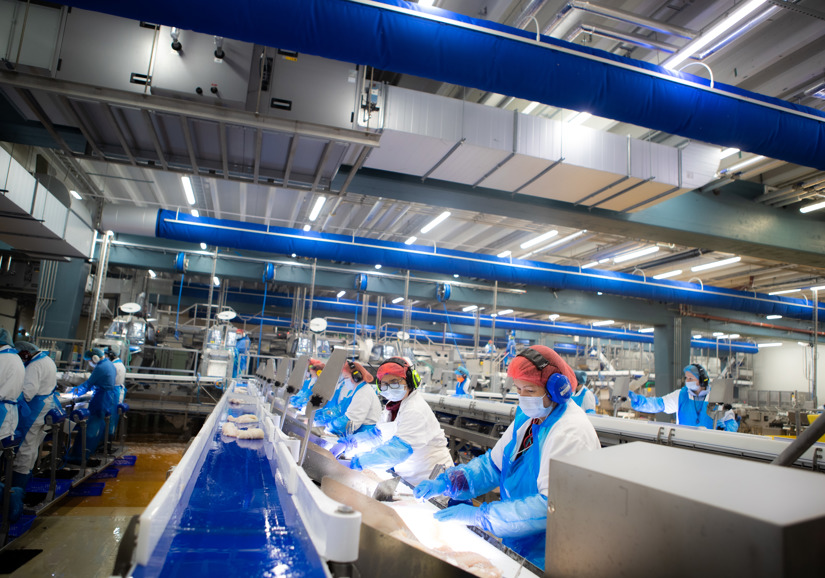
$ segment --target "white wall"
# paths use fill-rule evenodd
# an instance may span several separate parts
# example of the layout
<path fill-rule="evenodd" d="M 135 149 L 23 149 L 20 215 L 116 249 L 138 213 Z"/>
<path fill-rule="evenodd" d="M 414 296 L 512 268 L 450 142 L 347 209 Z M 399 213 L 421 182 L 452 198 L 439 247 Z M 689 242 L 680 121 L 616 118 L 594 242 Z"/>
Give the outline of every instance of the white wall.
<path fill-rule="evenodd" d="M 795 341 L 782 341 L 783 345 L 779 347 L 762 348 L 753 358 L 754 370 L 754 388 L 760 390 L 809 391 L 809 380 L 808 376 L 812 365 L 812 348 L 808 346 L 801 346 Z M 818 347 L 817 396 L 819 400 L 825 399 L 825 346 L 821 342 Z"/>

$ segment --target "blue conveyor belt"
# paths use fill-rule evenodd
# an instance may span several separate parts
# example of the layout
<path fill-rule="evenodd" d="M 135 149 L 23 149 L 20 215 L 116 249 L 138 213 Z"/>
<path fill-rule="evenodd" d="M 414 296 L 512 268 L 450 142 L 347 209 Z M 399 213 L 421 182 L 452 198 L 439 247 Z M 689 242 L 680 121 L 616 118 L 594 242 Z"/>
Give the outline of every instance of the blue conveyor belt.
<path fill-rule="evenodd" d="M 221 435 L 221 426 L 227 418 L 224 414 L 217 424 L 212 443 L 188 485 L 147 566 L 139 566 L 132 575 L 138 578 L 172 577 L 201 578 L 230 576 L 304 578 L 325 576 L 324 565 L 308 535 L 292 500 L 282 483 L 274 474 L 277 469 L 276 459 L 267 459 L 264 440 L 238 440 Z M 254 411 L 254 406 L 228 409 L 229 414 L 237 416 Z"/>

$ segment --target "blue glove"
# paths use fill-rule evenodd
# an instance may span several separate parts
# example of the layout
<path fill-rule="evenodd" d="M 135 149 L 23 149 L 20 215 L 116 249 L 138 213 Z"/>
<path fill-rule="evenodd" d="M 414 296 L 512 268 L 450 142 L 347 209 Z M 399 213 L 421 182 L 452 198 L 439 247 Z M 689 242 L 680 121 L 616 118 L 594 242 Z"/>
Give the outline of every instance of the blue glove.
<path fill-rule="evenodd" d="M 351 461 L 349 465 L 349 468 L 353 470 L 359 470 L 357 471 L 363 470 L 363 467 L 360 462 L 359 456 L 355 456 Z"/>
<path fill-rule="evenodd" d="M 472 506 L 462 504 L 449 507 L 434 513 L 434 518 L 442 522 L 451 521 L 455 521 L 463 523 L 466 525 L 479 525 L 478 516 L 480 512 L 479 508 Z"/>
<path fill-rule="evenodd" d="M 339 441 L 339 442 L 333 445 L 330 451 L 335 458 L 337 458 L 343 453 L 347 450 L 347 445 Z"/>
<path fill-rule="evenodd" d="M 353 459 L 350 465 L 350 469 L 360 469 L 367 468 L 388 469 L 404 461 L 413 454 L 413 448 L 399 437 L 395 436 L 389 441 L 372 450 L 357 456 Z"/>
<path fill-rule="evenodd" d="M 450 484 L 448 480 L 443 474 L 432 480 L 425 480 L 419 483 L 414 489 L 414 496 L 418 499 L 428 499 L 431 497 L 444 494 L 448 491 Z"/>
<path fill-rule="evenodd" d="M 332 433 L 339 436 L 345 435 L 347 432 L 347 427 L 350 421 L 345 414 L 332 418 L 327 424 L 327 429 Z"/>
<path fill-rule="evenodd" d="M 661 397 L 650 397 L 650 398 L 637 394 L 633 392 L 629 392 L 632 409 L 642 412 L 649 413 L 656 413 L 663 412 L 665 408 L 664 402 Z"/>

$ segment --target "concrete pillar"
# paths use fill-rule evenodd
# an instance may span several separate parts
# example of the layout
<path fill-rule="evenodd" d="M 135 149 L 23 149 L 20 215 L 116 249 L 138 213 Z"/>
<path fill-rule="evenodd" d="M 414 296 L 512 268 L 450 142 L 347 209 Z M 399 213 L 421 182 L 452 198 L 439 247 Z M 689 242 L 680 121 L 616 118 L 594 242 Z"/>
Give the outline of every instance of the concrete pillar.
<path fill-rule="evenodd" d="M 691 330 L 686 325 L 681 317 L 672 317 L 665 326 L 655 326 L 654 335 L 655 369 L 655 390 L 657 396 L 663 396 L 681 387 L 682 370 L 690 361 L 690 350 Z M 658 414 L 656 419 L 660 421 L 669 421 L 674 417 L 667 414 Z"/>
<path fill-rule="evenodd" d="M 85 285 L 90 271 L 90 265 L 83 259 L 72 259 L 68 262 L 59 262 L 57 274 L 58 284 L 54 294 L 54 301 L 46 312 L 42 330 L 40 338 L 73 339 L 77 338 L 77 329 L 84 298 Z M 63 351 L 63 360 L 69 360 L 72 347 L 58 343 L 58 347 Z"/>

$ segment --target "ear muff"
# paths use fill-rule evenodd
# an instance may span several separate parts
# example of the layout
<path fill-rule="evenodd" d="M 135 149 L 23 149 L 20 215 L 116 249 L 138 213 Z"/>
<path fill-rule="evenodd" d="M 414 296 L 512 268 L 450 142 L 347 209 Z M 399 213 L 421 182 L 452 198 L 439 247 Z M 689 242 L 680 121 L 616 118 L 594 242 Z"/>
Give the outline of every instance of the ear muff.
<path fill-rule="evenodd" d="M 96 364 L 100 362 L 101 358 L 97 355 L 93 354 L 91 357 L 90 361 L 91 361 Z"/>
<path fill-rule="evenodd" d="M 709 376 L 706 370 L 700 365 L 696 364 L 691 365 L 696 368 L 699 374 L 699 384 L 703 387 L 707 387 L 709 383 Z"/>
<path fill-rule="evenodd" d="M 358 383 L 365 380 L 361 372 L 360 372 L 352 361 L 347 361 L 348 366 L 353 382 Z"/>
<path fill-rule="evenodd" d="M 546 382 L 545 387 L 551 400 L 558 404 L 564 404 L 572 395 L 572 388 L 567 377 L 560 373 L 555 373 L 550 376 Z M 536 368 L 540 372 L 549 365 L 549 361 L 535 349 L 527 348 L 520 352 L 517 356 L 527 358 Z"/>

